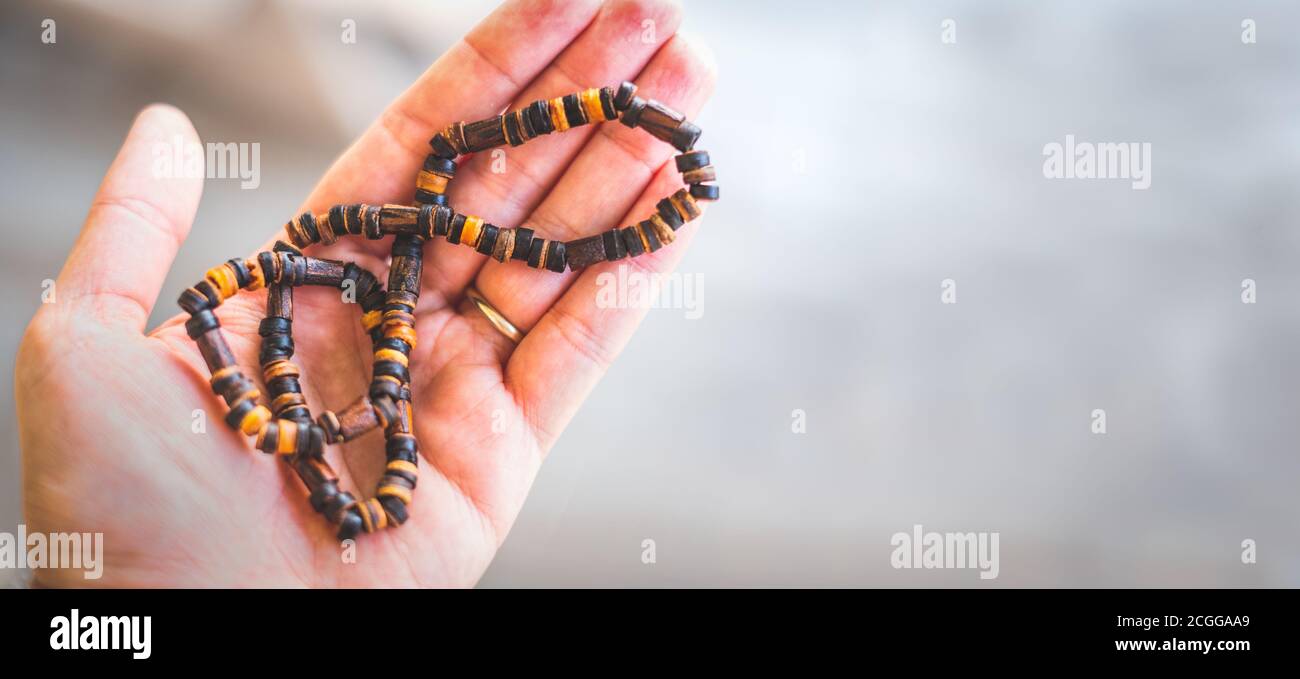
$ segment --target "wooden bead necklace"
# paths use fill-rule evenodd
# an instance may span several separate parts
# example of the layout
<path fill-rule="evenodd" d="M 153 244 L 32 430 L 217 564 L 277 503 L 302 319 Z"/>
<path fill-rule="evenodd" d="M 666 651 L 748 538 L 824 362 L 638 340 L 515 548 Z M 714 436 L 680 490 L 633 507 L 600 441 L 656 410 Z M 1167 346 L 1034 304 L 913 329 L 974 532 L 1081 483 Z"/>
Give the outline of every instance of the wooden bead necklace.
<path fill-rule="evenodd" d="M 701 214 L 697 201 L 717 200 L 719 192 L 707 151 L 692 149 L 702 131 L 683 115 L 655 101 L 637 97 L 635 84 L 627 83 L 544 100 L 486 120 L 450 125 L 430 139 L 432 150 L 416 178 L 415 205 L 337 205 L 317 216 L 306 212 L 285 225 L 290 240 L 245 260 L 233 259 L 209 270 L 204 279 L 181 294 L 178 303 L 190 316 L 185 326 L 211 372 L 210 387 L 228 404 L 227 425 L 255 439 L 255 448 L 283 457 L 307 487 L 312 508 L 337 526 L 339 540 L 405 523 L 418 476 L 418 447 L 412 424 L 409 355 L 416 343 L 414 310 L 418 304 L 424 242 L 439 236 L 502 262 L 513 260 L 558 273 L 655 251 L 674 240 L 676 230 Z M 472 215 L 458 214 L 447 204 L 446 191 L 456 172 L 456 157 L 505 145 L 518 146 L 535 137 L 585 124 L 616 119 L 669 143 L 681 153 L 674 159 L 687 187 L 658 202 L 654 214 L 636 224 L 565 242 L 544 239 L 527 228 L 501 228 Z M 338 413 L 326 410 L 313 421 L 301 389 L 301 372 L 292 360 L 293 289 L 304 284 L 333 287 L 354 295 L 362 313 L 361 324 L 371 337 L 374 357 L 369 391 Z M 259 359 L 269 405 L 262 403 L 262 392 L 241 371 L 222 334 L 214 309 L 240 291 L 267 288 L 267 312 L 258 329 L 261 340 Z M 375 428 L 384 430 L 387 465 L 373 497 L 362 502 L 340 489 L 337 475 L 323 458 L 325 444 L 352 440 Z M 353 263 L 304 256 L 302 249 L 317 243 L 328 245 L 345 235 L 362 235 L 373 240 L 394 235 L 387 291 L 375 275 Z"/>

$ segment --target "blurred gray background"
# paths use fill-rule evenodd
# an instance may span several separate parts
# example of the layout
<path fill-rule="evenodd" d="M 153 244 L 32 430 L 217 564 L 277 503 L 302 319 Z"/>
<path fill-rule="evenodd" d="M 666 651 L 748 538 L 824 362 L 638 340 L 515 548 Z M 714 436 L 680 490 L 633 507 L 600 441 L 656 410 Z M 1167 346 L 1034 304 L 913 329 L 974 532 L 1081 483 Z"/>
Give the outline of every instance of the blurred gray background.
<path fill-rule="evenodd" d="M 1300 455 L 1300 190 L 1300 4 L 1267 2 L 844 2 L 690 2 L 684 27 L 710 44 L 721 67 L 718 94 L 699 119 L 726 190 L 681 268 L 703 282 L 703 316 L 691 321 L 682 309 L 657 309 L 559 442 L 484 586 L 1300 586 Z M 191 116 L 204 140 L 261 142 L 261 188 L 241 191 L 236 180 L 209 180 L 193 232 L 180 254 L 153 322 L 174 313 L 170 301 L 220 254 L 247 252 L 285 221 L 338 152 L 430 62 L 491 8 L 479 2 L 80 2 L 4 3 L 0 45 L 3 235 L 0 251 L 0 354 L 11 357 L 47 278 L 54 277 L 133 114 L 151 100 L 174 102 Z M 893 570 L 889 537 L 918 523 L 934 531 L 999 531 L 1001 577 L 982 582 L 974 571 Z M 1126 181 L 1045 180 L 1042 147 L 1070 133 L 1082 141 L 1150 142 L 1152 188 L 1134 192 Z M 12 387 L 0 391 L 0 530 L 12 531 L 22 516 Z M 612 437 L 605 427 L 629 411 L 668 425 Z M 358 44 L 343 46 L 338 37 L 345 17 L 358 22 Z M 40 21 L 57 19 L 57 45 L 40 43 Z M 939 302 L 944 279 L 957 281 L 957 304 Z M 1091 433 L 1091 412 L 1106 409 L 1108 433 Z M 1258 564 L 1241 564 L 1241 542 L 1258 544 Z M 1258 282 L 1258 304 L 1240 300 L 1245 278 Z M 1258 44 L 1243 44 L 1241 21 L 1256 21 Z M 945 19 L 955 20 L 957 44 L 940 41 Z M 646 539 L 655 540 L 656 563 L 641 563 Z M 795 410 L 806 412 L 807 433 L 792 432 Z M 12 359 L 0 377 L 12 385 Z"/>

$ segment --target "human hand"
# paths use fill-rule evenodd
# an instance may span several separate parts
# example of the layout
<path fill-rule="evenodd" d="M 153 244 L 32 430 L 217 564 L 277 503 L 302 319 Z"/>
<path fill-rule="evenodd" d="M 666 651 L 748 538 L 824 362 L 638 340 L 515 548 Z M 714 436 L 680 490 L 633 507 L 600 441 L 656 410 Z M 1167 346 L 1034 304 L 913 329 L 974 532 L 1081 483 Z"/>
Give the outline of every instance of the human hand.
<path fill-rule="evenodd" d="M 179 135 L 189 144 L 198 137 L 182 112 L 157 105 L 142 111 L 109 171 L 56 284 L 56 301 L 37 312 L 20 346 L 16 379 L 28 531 L 103 532 L 105 553 L 102 580 L 86 582 L 79 571 L 38 570 L 41 585 L 180 586 L 465 586 L 477 582 L 505 538 L 548 450 L 645 315 L 645 308 L 598 308 L 597 275 L 621 265 L 666 272 L 679 260 L 697 227 L 684 226 L 672 246 L 632 260 L 559 275 L 495 261 L 441 240 L 427 244 L 411 365 L 414 428 L 421 448 L 420 480 L 406 525 L 356 539 L 356 563 L 345 563 L 332 526 L 311 510 L 302 484 L 289 467 L 255 450 L 247 438 L 219 423 L 225 405 L 209 390 L 207 368 L 178 315 L 146 335 L 144 326 L 198 206 L 202 179 L 157 179 L 152 172 L 152 148 Z M 434 63 L 331 167 L 302 208 L 316 213 L 338 203 L 411 203 L 415 177 L 433 134 L 451 121 L 486 118 L 509 106 L 629 79 L 649 95 L 693 117 L 713 89 L 713 63 L 675 35 L 681 9 L 658 0 L 558 1 L 507 2 Z M 449 195 L 451 205 L 498 224 L 530 226 L 548 238 L 567 240 L 640 220 L 679 185 L 668 144 L 609 122 L 542 138 L 508 151 L 506 173 L 494 174 L 488 154 L 462 161 Z M 303 392 L 314 411 L 342 408 L 368 388 L 372 348 L 354 305 L 340 303 L 337 291 L 303 287 L 295 294 L 295 360 L 303 369 Z M 384 469 L 381 436 L 374 432 L 326 452 L 345 489 L 366 498 Z M 259 323 L 266 295 L 245 293 L 228 300 L 216 312 L 245 374 L 256 375 Z M 355 262 L 384 279 L 389 240 L 345 239 L 307 254 Z M 463 299 L 470 283 L 528 335 L 516 348 Z M 206 434 L 191 431 L 193 409 L 210 413 Z M 643 41 L 645 20 L 654 21 L 654 40 Z M 213 265 L 239 253 L 215 255 Z"/>

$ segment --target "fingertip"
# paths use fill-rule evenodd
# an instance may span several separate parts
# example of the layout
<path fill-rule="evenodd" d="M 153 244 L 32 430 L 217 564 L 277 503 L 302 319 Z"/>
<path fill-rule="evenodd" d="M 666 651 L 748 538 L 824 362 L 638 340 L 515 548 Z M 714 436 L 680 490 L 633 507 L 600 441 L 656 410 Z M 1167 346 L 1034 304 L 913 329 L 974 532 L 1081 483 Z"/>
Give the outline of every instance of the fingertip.
<path fill-rule="evenodd" d="M 151 103 L 138 112 L 115 161 L 106 176 L 100 191 L 100 199 L 144 195 L 174 222 L 184 224 L 191 220 L 201 195 L 206 172 L 189 166 L 190 158 L 197 154 L 196 163 L 206 160 L 197 131 L 189 118 L 181 109 L 167 103 Z"/>
<path fill-rule="evenodd" d="M 599 10 L 603 4 L 603 0 L 529 0 L 519 4 L 512 13 L 526 26 L 536 31 L 553 29 L 552 23 L 559 22 L 566 24 L 570 22 L 581 22 L 585 25 Z M 502 11 L 511 11 L 510 7 L 502 7 Z"/>
<path fill-rule="evenodd" d="M 90 207 L 86 222 L 67 260 L 58 282 L 61 296 L 65 290 L 75 309 L 89 313 L 84 317 L 107 327 L 122 327 L 138 333 L 142 330 L 178 249 L 188 234 L 201 198 L 206 171 L 205 158 L 195 130 L 187 116 L 177 108 L 153 103 L 138 112 L 117 156 L 111 164 Z"/>
<path fill-rule="evenodd" d="M 171 116 L 188 121 L 188 118 L 182 110 L 176 106 L 166 102 L 156 101 L 149 103 L 143 107 L 137 115 L 137 118 L 148 116 Z"/>
<path fill-rule="evenodd" d="M 651 19 L 659 21 L 668 20 L 676 26 L 684 13 L 682 1 L 678 0 L 611 0 L 607 5 L 611 13 L 622 13 L 643 19 Z"/>
<path fill-rule="evenodd" d="M 711 91 L 716 83 L 718 75 L 718 65 L 715 53 L 711 47 L 699 34 L 689 31 L 680 31 L 672 38 L 676 48 L 682 52 L 684 60 L 690 62 L 693 72 L 697 73 L 702 80 L 701 84 Z"/>
<path fill-rule="evenodd" d="M 188 141 L 198 141 L 198 133 L 188 116 L 179 108 L 171 104 L 160 102 L 155 102 L 147 105 L 138 112 L 132 124 L 132 129 L 147 133 L 151 136 L 173 136 L 178 134 Z"/>
<path fill-rule="evenodd" d="M 653 98 L 676 108 L 689 116 L 694 116 L 712 94 L 717 80 L 717 68 L 714 56 L 701 39 L 678 33 L 660 48 L 651 62 L 637 78 L 637 83 L 645 93 L 640 96 Z"/>
<path fill-rule="evenodd" d="M 611 0 L 602 9 L 607 25 L 620 27 L 619 30 L 644 43 L 661 42 L 675 34 L 681 22 L 684 12 L 681 2 L 677 0 Z"/>

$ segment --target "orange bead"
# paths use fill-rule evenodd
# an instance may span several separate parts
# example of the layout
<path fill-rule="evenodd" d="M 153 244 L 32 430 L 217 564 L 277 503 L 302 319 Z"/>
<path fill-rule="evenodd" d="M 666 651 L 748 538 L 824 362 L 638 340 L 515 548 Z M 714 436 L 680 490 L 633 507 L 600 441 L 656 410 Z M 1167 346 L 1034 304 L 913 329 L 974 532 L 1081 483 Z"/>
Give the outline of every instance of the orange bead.
<path fill-rule="evenodd" d="M 581 93 L 580 98 L 588 118 L 592 122 L 598 122 L 607 120 L 604 114 L 604 110 L 600 100 L 600 89 L 590 88 Z"/>
<path fill-rule="evenodd" d="M 380 497 L 390 496 L 398 498 L 404 504 L 409 505 L 412 501 L 412 494 L 410 490 L 402 486 L 396 485 L 387 485 L 379 487 L 376 494 Z"/>
<path fill-rule="evenodd" d="M 563 132 L 570 128 L 564 109 L 563 97 L 558 97 L 553 99 L 549 100 L 549 109 L 554 130 L 554 132 Z"/>
<path fill-rule="evenodd" d="M 261 431 L 263 426 L 271 419 L 272 415 L 269 409 L 265 406 L 259 404 L 247 413 L 242 420 L 240 424 L 240 428 L 243 433 L 250 436 L 254 435 Z"/>
<path fill-rule="evenodd" d="M 409 366 L 409 360 L 405 353 L 391 349 L 384 348 L 376 351 L 373 358 L 377 361 L 391 361 L 396 362 L 404 366 Z"/>
<path fill-rule="evenodd" d="M 395 323 L 396 324 L 386 325 L 383 333 L 385 338 L 393 338 L 400 339 L 404 341 L 413 348 L 416 346 L 416 333 L 413 327 L 408 325 Z"/>
<path fill-rule="evenodd" d="M 292 454 L 296 451 L 297 443 L 298 425 L 295 421 L 282 419 L 277 421 L 279 428 L 279 435 L 278 444 L 276 452 L 282 455 L 288 455 Z"/>

